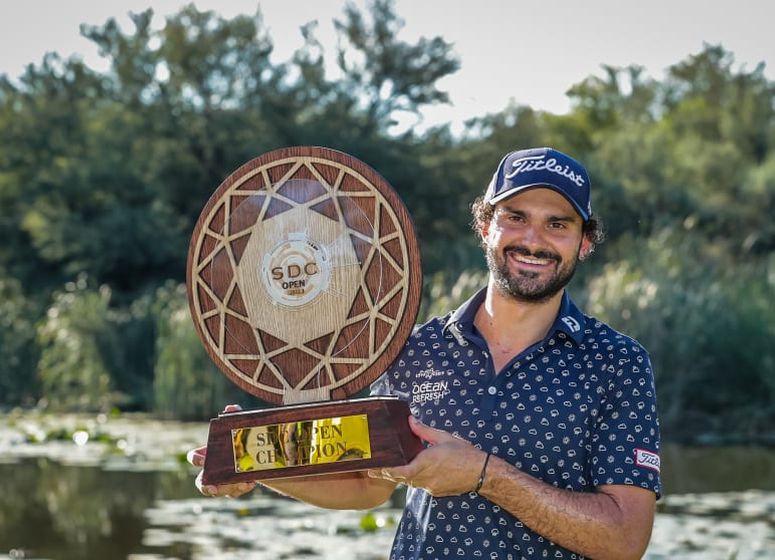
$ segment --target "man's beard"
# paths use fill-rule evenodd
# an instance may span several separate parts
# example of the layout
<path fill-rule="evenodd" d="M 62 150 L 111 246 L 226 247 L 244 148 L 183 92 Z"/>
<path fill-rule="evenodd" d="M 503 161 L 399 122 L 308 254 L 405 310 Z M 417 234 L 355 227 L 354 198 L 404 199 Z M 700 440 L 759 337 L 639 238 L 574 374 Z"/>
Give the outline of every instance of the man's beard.
<path fill-rule="evenodd" d="M 578 257 L 565 264 L 559 254 L 546 251 L 531 252 L 524 247 L 509 245 L 499 254 L 494 247 L 488 246 L 485 252 L 489 270 L 497 288 L 501 293 L 518 301 L 530 303 L 539 303 L 549 300 L 569 283 L 575 272 L 578 261 Z M 509 267 L 507 256 L 509 252 L 514 252 L 522 256 L 554 260 L 557 266 L 552 276 L 545 280 L 540 279 L 538 272 L 524 271 L 512 272 Z"/>

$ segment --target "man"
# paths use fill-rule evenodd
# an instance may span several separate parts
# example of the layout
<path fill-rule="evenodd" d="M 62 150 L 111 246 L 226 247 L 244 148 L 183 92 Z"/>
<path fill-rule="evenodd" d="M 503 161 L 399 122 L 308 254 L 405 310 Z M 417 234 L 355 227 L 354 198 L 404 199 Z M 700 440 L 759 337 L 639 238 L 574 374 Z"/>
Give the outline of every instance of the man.
<path fill-rule="evenodd" d="M 320 507 L 355 509 L 375 507 L 388 499 L 398 483 L 408 484 L 407 502 L 394 542 L 391 559 L 479 558 L 506 559 L 557 558 L 640 559 L 650 539 L 656 498 L 660 495 L 658 427 L 652 369 L 647 353 L 637 342 L 582 314 L 564 291 L 579 261 L 589 256 L 602 235 L 591 210 L 589 177 L 581 163 L 549 147 L 512 152 L 502 159 L 484 196 L 473 204 L 474 226 L 484 247 L 490 273 L 488 285 L 447 317 L 433 319 L 415 331 L 397 360 L 372 388 L 373 394 L 395 394 L 411 403 L 410 427 L 429 446 L 408 465 L 364 472 L 266 482 L 267 486 Z M 200 488 L 207 495 L 237 495 L 252 488 L 252 484 Z M 202 465 L 205 449 L 193 451 L 192 463 Z"/>

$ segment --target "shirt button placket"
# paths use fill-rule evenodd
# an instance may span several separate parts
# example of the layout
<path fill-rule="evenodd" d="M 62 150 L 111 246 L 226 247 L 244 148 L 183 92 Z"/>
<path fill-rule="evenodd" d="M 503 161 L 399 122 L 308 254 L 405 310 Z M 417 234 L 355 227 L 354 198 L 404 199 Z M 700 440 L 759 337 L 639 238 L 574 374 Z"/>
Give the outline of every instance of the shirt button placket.
<path fill-rule="evenodd" d="M 488 367 L 493 385 L 489 385 L 486 390 L 487 395 L 485 395 L 482 405 L 482 411 L 488 413 L 495 409 L 495 401 L 493 397 L 497 394 L 497 387 L 493 384 L 497 382 L 495 376 L 494 365 L 490 359 L 490 355 L 488 351 L 484 350 L 482 354 L 488 364 Z"/>

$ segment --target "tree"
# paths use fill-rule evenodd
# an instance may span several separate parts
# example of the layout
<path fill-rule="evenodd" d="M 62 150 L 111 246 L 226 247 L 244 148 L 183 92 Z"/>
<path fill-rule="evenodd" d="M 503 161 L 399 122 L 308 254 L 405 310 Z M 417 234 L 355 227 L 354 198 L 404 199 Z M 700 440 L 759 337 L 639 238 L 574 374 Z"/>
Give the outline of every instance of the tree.
<path fill-rule="evenodd" d="M 36 332 L 34 322 L 39 311 L 34 306 L 34 302 L 25 296 L 19 281 L 0 273 L 0 393 L 2 397 L 1 403 L 15 405 L 30 405 L 35 403 L 41 394 L 38 380 L 34 373 L 40 350 L 35 343 Z"/>
<path fill-rule="evenodd" d="M 334 22 L 342 40 L 337 56 L 338 65 L 346 78 L 342 85 L 348 87 L 350 94 L 365 110 L 369 122 L 379 127 L 384 131 L 395 123 L 395 113 L 406 112 L 418 115 L 421 107 L 428 104 L 448 101 L 448 95 L 437 88 L 436 81 L 459 69 L 459 61 L 450 54 L 451 45 L 438 36 L 431 39 L 422 38 L 413 45 L 397 39 L 398 34 L 404 23 L 395 13 L 392 0 L 374 0 L 370 5 L 371 22 L 367 22 L 362 13 L 351 4 L 345 5 L 345 19 Z"/>

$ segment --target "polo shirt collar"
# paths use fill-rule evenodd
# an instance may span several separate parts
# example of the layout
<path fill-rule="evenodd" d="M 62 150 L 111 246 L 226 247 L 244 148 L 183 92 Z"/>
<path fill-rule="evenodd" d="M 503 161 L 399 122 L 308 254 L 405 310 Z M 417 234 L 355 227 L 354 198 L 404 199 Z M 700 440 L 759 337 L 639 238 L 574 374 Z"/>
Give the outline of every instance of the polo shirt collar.
<path fill-rule="evenodd" d="M 453 327 L 453 332 L 468 333 L 472 333 L 474 329 L 474 319 L 479 308 L 484 302 L 487 290 L 486 286 L 478 291 L 459 307 L 453 311 L 444 326 L 445 330 Z"/>
<path fill-rule="evenodd" d="M 559 312 L 550 333 L 563 332 L 577 344 L 581 344 L 587 318 L 573 301 L 572 301 L 566 289 L 563 294 Z M 487 286 L 478 291 L 458 308 L 452 312 L 444 326 L 445 331 L 450 330 L 458 338 L 464 335 L 474 334 L 474 320 L 479 307 L 485 301 Z"/>
<path fill-rule="evenodd" d="M 566 289 L 563 296 L 558 316 L 553 327 L 554 330 L 563 332 L 569 336 L 577 345 L 581 343 L 583 338 L 583 333 L 586 327 L 587 318 L 574 302 L 571 299 Z"/>

